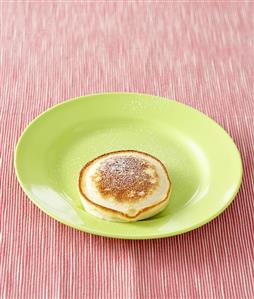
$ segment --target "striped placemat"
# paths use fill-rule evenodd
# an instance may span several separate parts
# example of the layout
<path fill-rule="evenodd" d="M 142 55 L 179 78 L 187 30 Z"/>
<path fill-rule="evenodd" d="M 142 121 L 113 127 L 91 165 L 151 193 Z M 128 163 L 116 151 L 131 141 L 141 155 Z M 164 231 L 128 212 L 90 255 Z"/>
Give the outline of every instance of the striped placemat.
<path fill-rule="evenodd" d="M 14 299 L 65 298 L 108 298 L 112 299 L 129 298 L 227 298 L 253 298 L 253 212 L 254 158 L 253 49 L 253 3 L 241 1 L 215 3 L 209 2 L 145 2 L 89 1 L 85 3 L 65 1 L 45 2 L 22 1 L 10 2 L 2 1 L 0 5 L 0 65 L 0 117 L 1 121 L 0 132 L 0 298 Z M 47 108 L 68 98 L 103 91 L 125 91 L 142 92 L 172 98 L 195 107 L 213 118 L 229 132 L 239 147 L 243 159 L 244 175 L 242 187 L 236 199 L 222 215 L 207 225 L 197 230 L 180 236 L 158 240 L 136 241 L 115 240 L 94 236 L 71 229 L 51 219 L 33 205 L 22 191 L 15 177 L 13 162 L 13 151 L 18 138 L 25 127 L 32 119 Z"/>

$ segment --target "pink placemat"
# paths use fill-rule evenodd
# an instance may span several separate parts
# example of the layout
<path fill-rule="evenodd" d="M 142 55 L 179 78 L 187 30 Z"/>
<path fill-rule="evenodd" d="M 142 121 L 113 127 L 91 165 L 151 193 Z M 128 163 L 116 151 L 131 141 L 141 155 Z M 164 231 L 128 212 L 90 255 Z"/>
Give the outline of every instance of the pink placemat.
<path fill-rule="evenodd" d="M 0 80 L 1 88 L 1 116 L 0 223 L 0 297 L 9 299 L 70 298 L 203 298 L 254 298 L 253 281 L 253 212 L 254 158 L 253 39 L 253 2 L 208 3 L 130 2 L 90 2 L 85 4 L 62 2 L 18 2 L 14 3 L 0 2 L 1 58 Z M 71 97 L 105 91 L 128 91 L 141 92 L 163 96 L 191 105 L 213 118 L 229 132 L 239 147 L 243 159 L 244 171 L 243 184 L 237 197 L 228 209 L 219 217 L 202 228 L 180 236 L 158 240 L 137 241 L 115 240 L 91 235 L 74 230 L 51 219 L 33 205 L 22 191 L 15 176 L 13 164 L 13 151 L 18 138 L 25 127 L 33 118 L 46 109 Z"/>

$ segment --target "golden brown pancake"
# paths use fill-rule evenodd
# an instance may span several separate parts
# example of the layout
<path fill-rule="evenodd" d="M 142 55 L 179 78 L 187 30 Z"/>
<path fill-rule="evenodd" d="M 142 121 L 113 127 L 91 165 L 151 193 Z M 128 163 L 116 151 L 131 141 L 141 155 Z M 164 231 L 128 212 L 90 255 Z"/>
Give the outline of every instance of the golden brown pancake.
<path fill-rule="evenodd" d="M 152 216 L 164 209 L 168 202 L 171 189 L 171 184 L 165 167 L 160 160 L 146 153 L 132 150 L 125 150 L 108 153 L 98 157 L 86 164 L 80 172 L 79 183 L 79 187 L 82 203 L 87 211 L 100 218 L 112 221 L 134 221 L 147 218 Z"/>

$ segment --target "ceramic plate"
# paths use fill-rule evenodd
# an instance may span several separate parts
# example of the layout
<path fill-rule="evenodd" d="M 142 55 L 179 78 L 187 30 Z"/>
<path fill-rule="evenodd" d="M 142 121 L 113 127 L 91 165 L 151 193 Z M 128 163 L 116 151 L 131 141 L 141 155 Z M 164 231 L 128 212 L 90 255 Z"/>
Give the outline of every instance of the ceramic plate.
<path fill-rule="evenodd" d="M 149 95 L 130 93 L 109 93 L 85 96 L 67 101 L 50 109 L 38 117 L 26 128 L 17 145 L 15 155 L 15 166 L 18 179 L 25 192 L 34 203 L 46 213 L 55 219 L 67 225 L 86 232 L 109 237 L 132 239 L 144 239 L 165 237 L 180 234 L 196 228 L 208 222 L 220 214 L 232 201 L 240 186 L 242 174 L 242 167 L 240 155 L 233 141 L 223 129 L 208 117 L 194 109 L 175 101 Z M 146 152 L 159 158 L 166 166 L 173 184 L 173 191 L 167 208 L 159 214 L 149 219 L 132 223 L 117 223 L 100 220 L 89 214 L 83 209 L 79 198 L 78 187 L 78 181 L 79 171 L 85 163 L 99 155 L 109 152 L 123 149 L 132 149 Z"/>

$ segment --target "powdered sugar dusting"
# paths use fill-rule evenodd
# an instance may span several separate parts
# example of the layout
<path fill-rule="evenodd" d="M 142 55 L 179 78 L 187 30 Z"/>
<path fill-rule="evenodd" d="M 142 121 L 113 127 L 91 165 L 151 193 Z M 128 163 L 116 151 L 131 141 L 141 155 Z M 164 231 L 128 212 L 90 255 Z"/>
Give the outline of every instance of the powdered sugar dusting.
<path fill-rule="evenodd" d="M 154 166 L 150 163 L 141 158 L 130 156 L 123 155 L 119 155 L 114 157 L 111 157 L 102 162 L 100 167 L 97 171 L 93 178 L 99 192 L 106 198 L 110 197 L 115 199 L 119 201 L 131 201 L 140 199 L 145 197 L 150 194 L 155 190 L 158 185 L 158 175 Z"/>

